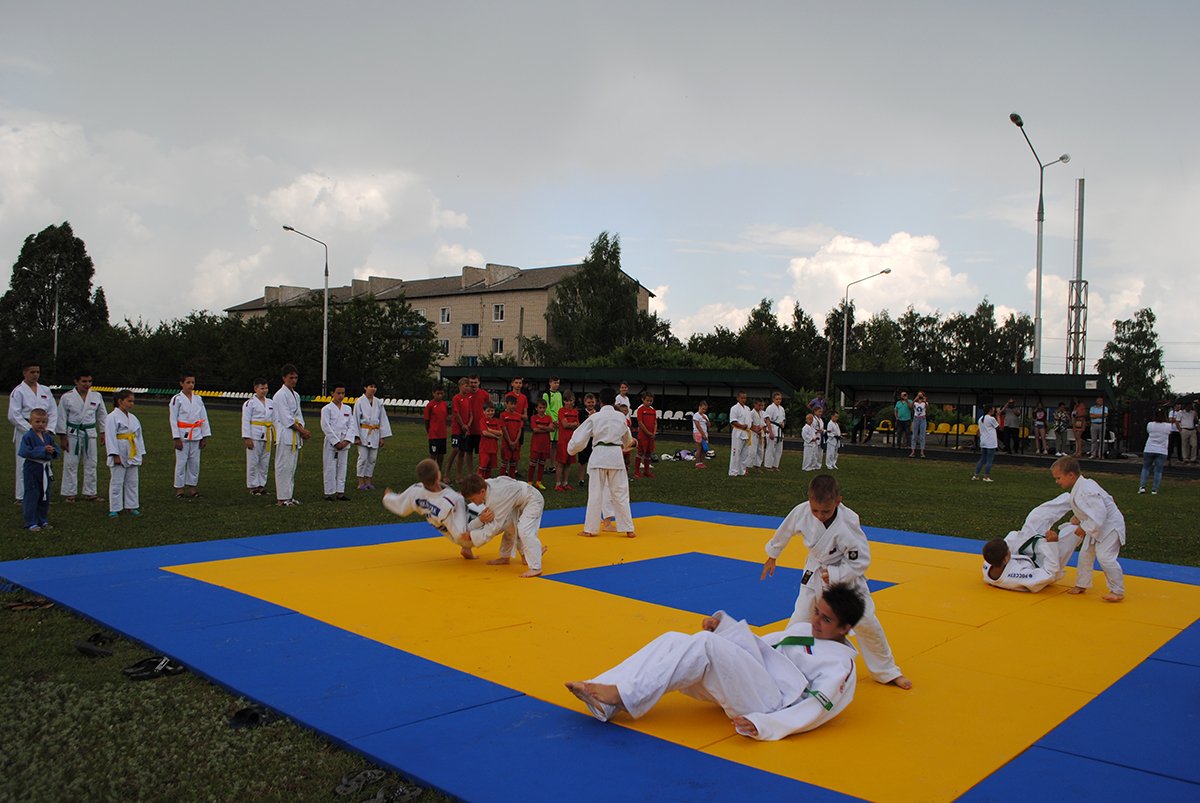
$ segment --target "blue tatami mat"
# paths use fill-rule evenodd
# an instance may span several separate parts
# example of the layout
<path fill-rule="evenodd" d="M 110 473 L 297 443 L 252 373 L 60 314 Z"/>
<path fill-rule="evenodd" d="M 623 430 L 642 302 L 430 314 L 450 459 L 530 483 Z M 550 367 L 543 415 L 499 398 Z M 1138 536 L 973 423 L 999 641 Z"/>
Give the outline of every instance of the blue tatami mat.
<path fill-rule="evenodd" d="M 1159 660 L 1190 665 L 1200 667 L 1200 620 L 1175 637 L 1153 654 L 1152 658 Z"/>

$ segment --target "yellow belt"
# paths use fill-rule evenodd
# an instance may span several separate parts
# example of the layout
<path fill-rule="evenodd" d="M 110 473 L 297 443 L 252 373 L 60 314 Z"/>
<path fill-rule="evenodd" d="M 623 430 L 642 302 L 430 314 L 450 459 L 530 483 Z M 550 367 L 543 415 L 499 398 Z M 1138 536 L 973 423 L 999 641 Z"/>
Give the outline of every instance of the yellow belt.
<path fill-rule="evenodd" d="M 251 420 L 250 424 L 253 426 L 261 426 L 265 429 L 267 449 L 270 449 L 275 440 L 275 431 L 272 421 Z"/>
<path fill-rule="evenodd" d="M 138 452 L 136 444 L 136 432 L 128 432 L 126 433 L 121 433 L 116 436 L 118 440 L 123 440 L 129 442 L 130 452 L 129 457 L 131 459 L 137 457 Z"/>
<path fill-rule="evenodd" d="M 360 428 L 370 430 L 376 430 L 380 429 L 380 425 L 367 424 L 365 423 L 360 425 Z"/>

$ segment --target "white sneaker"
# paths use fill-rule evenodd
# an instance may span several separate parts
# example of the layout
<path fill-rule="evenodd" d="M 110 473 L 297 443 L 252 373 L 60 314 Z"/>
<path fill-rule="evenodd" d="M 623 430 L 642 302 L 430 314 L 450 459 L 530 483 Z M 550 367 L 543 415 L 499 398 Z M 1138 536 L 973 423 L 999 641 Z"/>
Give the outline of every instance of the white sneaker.
<path fill-rule="evenodd" d="M 973 475 L 971 478 L 972 481 L 975 481 L 979 479 L 978 476 L 979 475 Z"/>
<path fill-rule="evenodd" d="M 984 477 L 983 478 L 983 482 L 993 482 L 992 478 L 986 476 Z"/>
<path fill-rule="evenodd" d="M 1146 489 L 1144 487 L 1140 487 L 1138 490 L 1138 494 L 1144 494 L 1146 493 Z"/>

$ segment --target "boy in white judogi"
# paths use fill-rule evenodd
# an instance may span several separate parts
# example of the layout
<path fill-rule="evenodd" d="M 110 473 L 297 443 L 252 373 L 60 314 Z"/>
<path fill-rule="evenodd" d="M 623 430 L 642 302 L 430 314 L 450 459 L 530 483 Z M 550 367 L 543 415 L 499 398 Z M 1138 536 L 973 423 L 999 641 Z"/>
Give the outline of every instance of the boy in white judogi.
<path fill-rule="evenodd" d="M 820 435 L 814 424 L 814 414 L 808 413 L 805 417 L 805 424 L 801 431 L 802 441 L 804 445 L 802 470 L 807 471 L 819 470 L 820 466 Z"/>
<path fill-rule="evenodd" d="M 1033 509 L 1028 515 L 1020 531 L 1011 531 L 1005 538 L 993 538 L 983 546 L 983 581 L 989 585 L 1008 590 L 1037 592 L 1059 580 L 1063 575 L 1070 556 L 1081 540 L 1074 526 L 1063 527 L 1061 533 L 1052 531 L 1052 526 L 1071 511 L 1070 494 L 1065 493 Z"/>
<path fill-rule="evenodd" d="M 540 491 L 527 483 L 504 476 L 484 480 L 477 473 L 464 479 L 462 489 L 463 496 L 468 502 L 486 506 L 478 518 L 469 522 L 468 528 L 474 544 L 479 545 L 503 532 L 500 557 L 489 561 L 488 565 L 507 565 L 515 552 L 518 548 L 529 568 L 521 576 L 525 579 L 541 575 L 543 547 L 538 537 L 544 506 L 544 498 Z"/>
<path fill-rule="evenodd" d="M 254 395 L 244 403 L 242 409 L 241 432 L 246 450 L 246 485 L 252 495 L 266 495 L 265 485 L 269 472 L 272 448 L 276 439 L 275 434 L 274 407 L 273 400 L 267 397 L 268 384 L 266 379 L 254 379 L 252 384 Z"/>
<path fill-rule="evenodd" d="M 836 470 L 841 440 L 841 434 L 840 425 L 838 421 L 839 416 L 837 412 L 833 412 L 831 416 L 830 420 L 826 428 L 826 437 L 825 464 L 828 469 Z"/>
<path fill-rule="evenodd" d="M 768 423 L 765 416 L 764 401 L 756 398 L 750 410 L 750 435 L 746 461 L 746 468 L 760 468 L 764 465 Z"/>
<path fill-rule="evenodd" d="M 146 451 L 140 422 L 132 412 L 135 403 L 134 394 L 126 389 L 118 391 L 114 397 L 114 410 L 106 418 L 105 426 L 107 461 L 110 471 L 109 503 L 110 507 L 109 517 L 116 517 L 123 510 L 128 510 L 133 516 L 140 516 L 139 473 Z"/>
<path fill-rule="evenodd" d="M 731 429 L 731 447 L 730 451 L 729 476 L 745 476 L 749 449 L 751 418 L 750 408 L 746 405 L 746 394 L 743 390 L 736 393 L 736 402 L 731 408 L 729 415 L 729 421 Z"/>
<path fill-rule="evenodd" d="M 592 450 L 588 465 L 588 499 L 583 530 L 579 534 L 589 537 L 599 535 L 603 509 L 615 516 L 614 528 L 630 537 L 635 537 L 629 501 L 629 481 L 623 456 L 635 443 L 624 414 L 612 407 L 616 396 L 612 389 L 605 387 L 599 394 L 601 409 L 587 418 L 573 433 L 568 444 L 568 454 L 577 455 L 591 442 Z"/>
<path fill-rule="evenodd" d="M 856 687 L 855 650 L 846 637 L 863 612 L 863 599 L 852 589 L 842 584 L 829 587 L 818 601 L 810 622 L 789 625 L 785 631 L 760 637 L 753 633 L 746 622 L 733 619 L 722 611 L 702 620 L 702 631 L 691 635 L 672 631 L 656 638 L 625 661 L 590 681 L 566 683 L 567 688 L 586 704 L 593 717 L 606 722 L 620 711 L 627 711 L 634 719 L 645 715 L 665 693 L 677 690 L 689 696 L 719 704 L 739 734 L 760 740 L 779 740 L 791 734 L 810 731 L 835 717 L 851 703 Z"/>
<path fill-rule="evenodd" d="M 373 478 L 379 450 L 384 440 L 392 435 L 390 424 L 383 402 L 376 398 L 377 387 L 375 381 L 367 380 L 364 384 L 364 395 L 358 398 L 353 407 L 355 423 L 355 441 L 358 453 L 356 470 L 357 486 L 360 490 L 374 490 Z"/>
<path fill-rule="evenodd" d="M 1105 576 L 1108 592 L 1102 599 L 1107 602 L 1121 602 L 1124 598 L 1123 571 L 1118 561 L 1119 548 L 1126 542 L 1126 528 L 1124 518 L 1111 496 L 1098 483 L 1081 475 L 1078 460 L 1072 456 L 1057 459 L 1052 466 L 1052 476 L 1059 487 L 1070 493 L 1071 506 L 1074 514 L 1069 525 L 1059 529 L 1060 537 L 1074 525 L 1077 533 L 1083 540 L 1077 567 L 1076 585 L 1066 593 L 1075 595 L 1084 593 L 1091 587 L 1094 562 L 1098 561 Z"/>
<path fill-rule="evenodd" d="M 304 441 L 310 439 L 311 433 L 305 428 L 299 395 L 295 390 L 298 380 L 298 372 L 295 366 L 289 363 L 281 367 L 282 384 L 272 398 L 277 442 L 275 450 L 275 481 L 277 492 L 276 506 L 294 506 L 300 504 L 299 500 L 294 498 L 294 481 L 299 453 Z"/>
<path fill-rule="evenodd" d="M 441 482 L 441 474 L 436 461 L 426 458 L 417 463 L 416 472 L 418 482 L 399 493 L 386 489 L 382 502 L 385 508 L 397 516 L 406 516 L 416 513 L 423 515 L 427 522 L 460 548 L 461 557 L 470 560 L 476 559 L 471 547 L 487 542 L 481 531 L 468 532 L 468 518 L 467 503 L 461 494 Z M 481 538 L 477 545 L 472 538 L 477 535 Z"/>
<path fill-rule="evenodd" d="M 321 413 L 321 427 L 324 434 L 323 461 L 323 486 L 326 501 L 349 501 L 344 491 L 349 455 L 349 448 L 355 436 L 353 410 L 350 405 L 344 404 L 345 384 L 335 382 L 331 392 L 332 400 L 323 407 Z"/>
<path fill-rule="evenodd" d="M 764 415 L 767 422 L 766 452 L 764 458 L 764 466 L 769 470 L 778 470 L 784 445 L 784 430 L 786 423 L 786 412 L 783 406 L 781 392 L 775 391 L 772 396 L 772 403 L 766 407 Z"/>
<path fill-rule="evenodd" d="M 31 430 L 30 413 L 35 409 L 45 409 L 48 414 L 47 431 L 53 432 L 57 431 L 57 407 L 50 389 L 38 381 L 40 377 L 40 365 L 36 362 L 27 362 L 22 367 L 23 381 L 14 388 L 10 395 L 7 417 L 14 429 L 13 438 L 15 461 L 15 500 L 22 503 L 24 496 L 23 468 L 24 460 L 19 454 L 20 442 L 24 434 Z"/>
<path fill-rule="evenodd" d="M 82 463 L 82 491 L 85 501 L 97 501 L 97 467 L 99 450 L 104 447 L 106 409 L 101 394 L 91 389 L 92 377 L 89 371 L 76 371 L 75 388 L 60 396 L 55 432 L 59 435 L 63 459 L 63 475 L 61 493 L 68 502 L 74 502 L 79 485 L 79 468 Z"/>
<path fill-rule="evenodd" d="M 844 583 L 851 586 L 863 598 L 865 609 L 862 618 L 854 628 L 867 667 L 876 681 L 908 690 L 913 685 L 895 663 L 889 644 L 877 617 L 865 576 L 870 560 L 869 544 L 856 513 L 843 504 L 838 483 L 832 475 L 823 474 L 815 477 L 809 485 L 807 501 L 794 508 L 781 524 L 766 546 L 767 555 L 762 574 L 763 579 L 774 574 L 777 558 L 794 536 L 800 535 L 808 551 L 799 593 L 789 626 L 808 621 L 822 589 L 829 585 Z"/>
<path fill-rule="evenodd" d="M 200 452 L 205 446 L 211 431 L 204 402 L 200 396 L 194 393 L 195 375 L 185 372 L 180 379 L 181 392 L 173 397 L 169 405 L 169 419 L 175 451 L 175 464 L 174 487 L 178 499 L 199 497 L 198 486 L 200 467 Z M 185 492 L 190 487 L 190 493 Z"/>

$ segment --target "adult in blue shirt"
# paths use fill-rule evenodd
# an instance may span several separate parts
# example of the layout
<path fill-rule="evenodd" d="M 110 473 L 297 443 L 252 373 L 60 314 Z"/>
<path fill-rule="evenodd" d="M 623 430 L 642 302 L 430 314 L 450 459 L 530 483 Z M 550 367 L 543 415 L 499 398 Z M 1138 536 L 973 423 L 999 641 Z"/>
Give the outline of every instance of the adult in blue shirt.
<path fill-rule="evenodd" d="M 911 431 L 913 415 L 913 406 L 909 400 L 907 392 L 901 392 L 900 397 L 895 406 L 897 448 L 903 448 L 908 445 L 911 438 Z"/>
<path fill-rule="evenodd" d="M 1102 396 L 1098 396 L 1094 405 L 1089 408 L 1090 430 L 1091 440 L 1090 457 L 1097 459 L 1102 459 L 1104 450 L 1105 428 L 1109 411 L 1105 404 Z"/>

